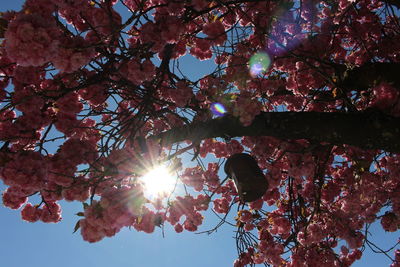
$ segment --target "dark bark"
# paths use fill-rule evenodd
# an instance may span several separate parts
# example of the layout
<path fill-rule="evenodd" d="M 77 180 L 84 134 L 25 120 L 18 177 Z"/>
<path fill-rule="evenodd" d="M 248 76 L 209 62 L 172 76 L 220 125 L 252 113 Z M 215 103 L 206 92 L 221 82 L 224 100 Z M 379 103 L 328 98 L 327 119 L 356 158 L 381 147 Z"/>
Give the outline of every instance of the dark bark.
<path fill-rule="evenodd" d="M 386 3 L 389 3 L 387 4 L 392 5 L 398 8 L 399 10 L 400 8 L 400 1 L 398 0 L 386 0 Z"/>
<path fill-rule="evenodd" d="M 357 91 L 366 90 L 371 87 L 375 86 L 382 82 L 387 82 L 400 89 L 400 74 L 399 76 L 400 63 L 365 63 L 364 65 L 350 69 L 343 65 L 336 65 L 340 73 L 340 79 L 339 83 L 340 87 L 346 88 L 351 91 L 353 90 Z"/>
<path fill-rule="evenodd" d="M 332 91 L 310 90 L 309 95 L 315 97 L 319 101 L 323 101 L 330 102 L 347 96 L 346 93 L 353 91 L 367 91 L 368 89 L 378 85 L 382 82 L 386 82 L 397 88 L 400 90 L 400 77 L 399 73 L 400 67 L 400 63 L 374 63 L 370 62 L 358 67 L 350 68 L 343 64 L 332 64 L 336 71 L 335 76 L 332 77 L 333 80 L 337 80 L 336 86 L 345 90 L 342 92 L 336 92 L 336 96 L 332 94 Z M 294 95 L 293 91 L 288 90 L 283 87 L 277 89 L 273 95 L 273 96 L 288 95 Z"/>
<path fill-rule="evenodd" d="M 241 124 L 238 119 L 231 116 L 215 119 L 205 122 L 194 123 L 183 127 L 173 129 L 152 137 L 160 141 L 162 145 L 168 145 L 187 140 L 194 142 L 198 142 L 205 139 L 220 137 L 227 138 L 245 136 L 270 136 L 286 140 L 305 139 L 317 143 L 323 142 L 338 145 L 346 144 L 358 147 L 362 149 L 380 149 L 390 152 L 400 152 L 400 118 L 389 116 L 376 111 L 364 111 L 366 112 L 346 113 L 337 112 L 331 113 L 309 112 L 272 112 L 259 114 L 254 120 L 252 124 L 246 127 Z"/>

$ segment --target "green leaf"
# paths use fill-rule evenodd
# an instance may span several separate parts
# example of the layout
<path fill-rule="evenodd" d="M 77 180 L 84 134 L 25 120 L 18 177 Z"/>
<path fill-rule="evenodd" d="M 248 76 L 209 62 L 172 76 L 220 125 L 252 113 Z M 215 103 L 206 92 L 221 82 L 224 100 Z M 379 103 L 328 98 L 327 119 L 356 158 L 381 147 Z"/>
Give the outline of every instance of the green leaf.
<path fill-rule="evenodd" d="M 80 227 L 80 221 L 81 220 L 77 221 L 76 225 L 75 225 L 73 233 L 75 233 Z"/>
<path fill-rule="evenodd" d="M 75 215 L 83 217 L 84 215 L 84 213 L 83 212 L 79 212 L 75 214 Z"/>

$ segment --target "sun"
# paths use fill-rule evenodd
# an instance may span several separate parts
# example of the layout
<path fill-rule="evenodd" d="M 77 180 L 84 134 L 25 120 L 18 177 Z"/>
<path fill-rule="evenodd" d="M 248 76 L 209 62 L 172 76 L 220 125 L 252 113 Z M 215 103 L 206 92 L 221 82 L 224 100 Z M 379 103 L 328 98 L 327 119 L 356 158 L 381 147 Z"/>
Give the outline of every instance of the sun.
<path fill-rule="evenodd" d="M 156 197 L 161 196 L 172 193 L 176 185 L 177 181 L 177 177 L 173 175 L 169 169 L 163 165 L 153 167 L 148 173 L 141 177 L 141 181 L 143 182 L 144 186 L 144 190 L 146 194 L 152 197 Z"/>

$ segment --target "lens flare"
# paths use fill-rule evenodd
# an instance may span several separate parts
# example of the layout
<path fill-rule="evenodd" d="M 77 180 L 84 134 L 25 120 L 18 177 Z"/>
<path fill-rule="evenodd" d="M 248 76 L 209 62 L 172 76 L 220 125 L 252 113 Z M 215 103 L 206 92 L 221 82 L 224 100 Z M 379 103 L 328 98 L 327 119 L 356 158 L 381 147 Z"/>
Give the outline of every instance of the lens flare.
<path fill-rule="evenodd" d="M 216 102 L 218 103 L 212 103 L 210 107 L 213 114 L 214 115 L 219 117 L 224 116 L 225 113 L 227 112 L 225 106 L 220 103 Z"/>
<path fill-rule="evenodd" d="M 269 68 L 271 64 L 271 60 L 269 55 L 265 52 L 258 52 L 251 57 L 249 62 L 250 74 L 252 77 L 256 77 L 260 75 L 263 75 Z"/>

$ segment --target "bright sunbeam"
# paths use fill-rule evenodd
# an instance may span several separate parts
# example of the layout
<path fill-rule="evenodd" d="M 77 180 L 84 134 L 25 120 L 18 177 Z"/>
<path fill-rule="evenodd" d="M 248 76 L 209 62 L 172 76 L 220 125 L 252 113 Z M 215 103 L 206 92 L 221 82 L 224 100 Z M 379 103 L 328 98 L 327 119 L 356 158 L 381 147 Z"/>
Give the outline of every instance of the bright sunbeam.
<path fill-rule="evenodd" d="M 144 185 L 145 194 L 149 195 L 151 197 L 155 197 L 160 196 L 171 193 L 173 191 L 177 181 L 177 177 L 174 177 L 171 172 L 166 166 L 161 165 L 155 167 L 142 177 L 141 179 Z"/>

